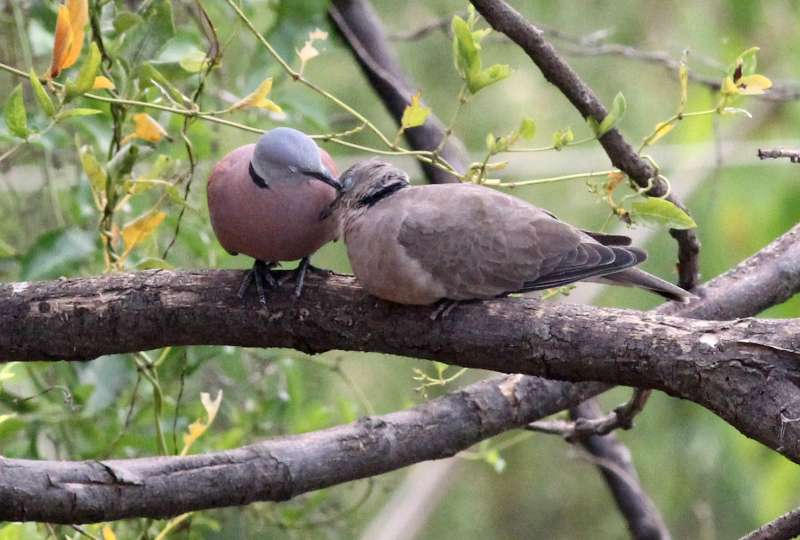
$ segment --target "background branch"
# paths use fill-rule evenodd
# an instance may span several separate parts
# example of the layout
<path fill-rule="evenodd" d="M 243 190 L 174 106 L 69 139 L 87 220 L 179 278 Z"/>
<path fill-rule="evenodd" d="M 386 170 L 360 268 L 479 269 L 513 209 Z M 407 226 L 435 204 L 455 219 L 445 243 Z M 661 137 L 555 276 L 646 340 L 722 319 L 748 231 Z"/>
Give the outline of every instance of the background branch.
<path fill-rule="evenodd" d="M 476 9 L 494 29 L 506 35 L 527 53 L 548 81 L 557 87 L 585 119 L 590 117 L 600 122 L 608 115 L 607 111 L 596 95 L 558 54 L 554 48 L 542 36 L 542 31 L 528 21 L 503 0 L 470 0 Z M 640 187 L 647 188 L 658 173 L 650 163 L 639 156 L 617 129 L 613 127 L 598 140 L 614 166 L 624 172 Z M 698 258 L 700 243 L 693 229 L 679 230 L 671 228 L 670 233 L 678 243 L 678 260 L 679 286 L 691 290 L 699 283 L 699 265 Z M 647 194 L 660 197 L 666 193 L 666 184 L 657 180 Z M 670 195 L 666 198 L 686 211 L 682 203 Z"/>

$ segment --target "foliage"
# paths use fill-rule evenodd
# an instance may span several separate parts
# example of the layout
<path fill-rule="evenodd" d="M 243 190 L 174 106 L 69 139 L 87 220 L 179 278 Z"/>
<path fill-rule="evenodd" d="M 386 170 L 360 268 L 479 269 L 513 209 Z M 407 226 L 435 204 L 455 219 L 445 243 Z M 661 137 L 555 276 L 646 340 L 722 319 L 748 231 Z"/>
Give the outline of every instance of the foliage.
<path fill-rule="evenodd" d="M 647 198 L 617 170 L 591 166 L 582 150 L 616 127 L 644 138 L 640 149 L 658 153 L 667 140 L 688 145 L 712 140 L 711 120 L 739 131 L 748 120 L 742 98 L 767 90 L 771 82 L 757 72 L 755 42 L 763 43 L 771 74 L 799 41 L 792 31 L 737 25 L 725 45 L 712 24 L 702 34 L 672 35 L 673 26 L 653 30 L 665 42 L 679 42 L 735 61 L 718 73 L 721 89 L 712 96 L 689 83 L 689 57 L 684 57 L 675 84 L 670 76 L 631 63 L 629 77 L 617 62 L 581 65 L 583 75 L 610 100 L 608 116 L 585 124 L 531 71 L 529 61 L 495 38 L 472 10 L 450 19 L 452 35 L 400 47 L 403 63 L 413 69 L 421 90 L 411 100 L 398 129 L 387 119 L 337 41 L 327 35 L 325 0 L 191 2 L 98 0 L 70 0 L 61 5 L 54 2 L 10 3 L 18 15 L 4 25 L 4 96 L 0 161 L 5 168 L 0 217 L 0 274 L 4 280 L 31 280 L 150 268 L 248 265 L 227 255 L 213 239 L 204 207 L 204 177 L 221 155 L 275 125 L 294 125 L 333 143 L 331 150 L 411 156 L 401 142 L 404 131 L 426 124 L 432 113 L 449 117 L 448 134 L 457 133 L 478 156 L 462 179 L 509 190 L 590 229 L 612 221 L 655 222 L 661 227 L 694 227 L 693 219 L 662 199 Z M 240 350 L 224 347 L 189 347 L 105 357 L 86 364 L 8 364 L 0 368 L 0 446 L 8 457 L 86 459 L 204 452 L 235 447 L 266 437 L 318 429 L 412 404 L 428 393 L 444 391 L 472 375 L 440 365 L 367 362 L 363 355 L 327 355 L 311 358 L 296 352 Z M 676 537 L 691 535 L 698 528 L 693 508 L 707 504 L 722 537 L 732 536 L 791 507 L 791 481 L 786 466 L 690 407 L 661 400 L 633 432 L 645 482 L 665 508 Z M 514 434 L 482 445 L 469 456 L 478 460 L 468 482 L 459 482 L 425 533 L 431 538 L 452 534 L 519 537 L 530 531 L 558 528 L 562 537 L 575 537 L 592 519 L 599 536 L 617 537 L 620 527 L 598 501 L 606 495 L 598 484 L 587 490 L 580 466 L 566 460 L 561 442 L 540 439 L 521 445 Z M 198 513 L 165 521 L 133 520 L 83 529 L 98 539 L 183 534 L 190 538 L 277 537 L 353 537 L 386 500 L 397 477 L 321 491 L 288 503 Z M 704 238 L 704 275 L 719 273 L 798 220 L 798 188 L 788 172 L 769 173 L 769 182 L 752 181 L 764 172 L 729 166 L 717 171 L 691 206 Z M 622 40 L 642 41 L 639 6 L 619 9 L 612 21 L 601 7 L 582 6 L 580 22 L 571 7 L 554 4 L 528 11 L 566 29 L 585 28 L 584 16 L 599 28 L 618 27 Z M 418 26 L 420 11 L 432 16 L 452 13 L 444 2 L 387 2 L 375 2 L 387 22 L 395 28 Z M 0 525 L 0 539 L 35 538 L 48 534 L 46 525 Z M 670 276 L 673 248 L 666 240 L 650 253 L 661 274 Z M 316 264 L 348 270 L 341 246 L 327 246 Z M 758 471 L 769 471 L 769 489 L 751 494 L 746 479 Z M 776 133 L 790 133 L 797 111 L 787 110 L 774 123 Z M 566 506 L 581 515 L 574 522 L 553 523 Z M 586 181 L 590 196 L 574 195 L 572 180 Z M 432 151 L 416 157 L 449 169 Z M 515 512 L 515 520 L 502 518 L 519 507 L 543 509 L 541 513 Z M 722 18 L 727 8 L 697 7 L 693 8 Z M 58 537 L 77 537 L 78 531 L 57 526 Z M 745 493 L 751 498 L 729 509 L 730 498 Z M 781 315 L 797 314 L 797 303 L 782 307 Z M 672 466 L 673 480 L 653 473 Z M 633 307 L 643 301 L 617 292 Z M 538 137 L 547 139 L 540 147 L 526 147 Z M 677 170 L 678 164 L 662 160 L 664 169 Z M 747 227 L 745 217 L 764 226 Z"/>

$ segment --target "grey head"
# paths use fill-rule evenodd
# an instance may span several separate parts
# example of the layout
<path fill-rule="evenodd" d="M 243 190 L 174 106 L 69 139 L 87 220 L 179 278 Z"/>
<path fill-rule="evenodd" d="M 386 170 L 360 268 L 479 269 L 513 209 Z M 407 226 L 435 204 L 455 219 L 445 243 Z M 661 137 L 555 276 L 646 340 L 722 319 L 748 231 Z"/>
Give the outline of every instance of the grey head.
<path fill-rule="evenodd" d="M 408 175 L 402 170 L 384 161 L 377 159 L 372 159 L 354 164 L 340 176 L 341 191 L 338 198 L 332 205 L 334 209 L 366 209 L 389 197 L 398 191 L 410 185 Z"/>
<path fill-rule="evenodd" d="M 275 183 L 290 182 L 296 182 L 309 178 L 314 178 L 330 185 L 338 190 L 340 185 L 322 162 L 321 155 L 318 147 L 312 139 L 300 131 L 286 127 L 280 127 L 271 130 L 260 137 L 255 146 L 254 152 L 250 165 L 250 176 L 259 187 L 266 188 Z"/>

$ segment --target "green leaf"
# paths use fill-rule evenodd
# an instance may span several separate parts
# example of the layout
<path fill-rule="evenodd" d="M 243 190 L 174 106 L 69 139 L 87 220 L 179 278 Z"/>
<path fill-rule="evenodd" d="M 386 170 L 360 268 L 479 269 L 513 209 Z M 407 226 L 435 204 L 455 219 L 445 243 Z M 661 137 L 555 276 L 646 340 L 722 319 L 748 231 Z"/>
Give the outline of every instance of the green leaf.
<path fill-rule="evenodd" d="M 697 227 L 696 222 L 685 212 L 669 201 L 661 198 L 653 197 L 649 197 L 643 200 L 632 203 L 632 214 L 633 218 L 646 222 L 674 229 L 688 229 Z"/>
<path fill-rule="evenodd" d="M 536 125 L 533 119 L 527 117 L 523 117 L 521 124 L 518 131 L 519 136 L 526 140 L 530 140 L 534 138 L 536 131 Z"/>
<path fill-rule="evenodd" d="M 55 278 L 73 272 L 94 253 L 97 248 L 97 238 L 95 233 L 86 231 L 76 228 L 68 228 L 49 231 L 38 237 L 31 247 L 21 260 L 20 278 L 24 280 L 33 280 Z"/>
<path fill-rule="evenodd" d="M 565 128 L 554 133 L 552 138 L 553 144 L 555 150 L 559 151 L 570 143 L 574 140 L 574 134 L 571 128 Z"/>
<path fill-rule="evenodd" d="M 492 154 L 496 153 L 495 149 L 496 147 L 496 138 L 493 133 L 489 132 L 486 136 L 485 142 L 486 146 L 488 152 Z"/>
<path fill-rule="evenodd" d="M 22 84 L 20 83 L 14 88 L 5 104 L 4 113 L 5 121 L 8 128 L 13 134 L 21 138 L 25 138 L 29 135 L 30 131 L 27 126 L 27 117 L 22 92 Z"/>
<path fill-rule="evenodd" d="M 35 538 L 41 538 L 41 535 L 37 532 L 36 525 L 31 522 L 26 523 L 11 523 L 0 528 L 0 540 L 27 540 Z"/>
<path fill-rule="evenodd" d="M 90 91 L 93 87 L 94 81 L 100 66 L 102 58 L 100 51 L 96 43 L 91 42 L 89 54 L 81 67 L 75 82 L 67 82 L 66 89 L 66 96 L 68 100 Z"/>
<path fill-rule="evenodd" d="M 16 250 L 9 244 L 0 238 L 0 258 L 12 258 L 17 256 Z"/>
<path fill-rule="evenodd" d="M 137 25 L 143 22 L 143 18 L 138 14 L 128 11 L 121 11 L 116 17 L 113 22 L 114 30 L 119 34 L 123 33 Z"/>
<path fill-rule="evenodd" d="M 626 101 L 623 94 L 620 91 L 613 100 L 611 110 L 599 125 L 595 132 L 597 137 L 601 137 L 615 126 L 624 116 L 626 109 Z"/>
<path fill-rule="evenodd" d="M 97 358 L 90 363 L 82 365 L 79 371 L 79 379 L 81 384 L 91 385 L 93 389 L 80 414 L 90 418 L 95 414 L 113 405 L 119 396 L 133 381 L 135 374 L 134 364 L 128 361 L 124 355 L 108 355 Z"/>
<path fill-rule="evenodd" d="M 489 68 L 477 73 L 467 72 L 467 82 L 468 88 L 472 94 L 474 94 L 486 87 L 502 80 L 511 75 L 512 71 L 510 66 L 502 64 L 495 64 Z"/>
<path fill-rule="evenodd" d="M 191 50 L 179 60 L 179 65 L 186 71 L 190 73 L 197 73 L 203 70 L 208 63 L 206 53 L 198 49 Z"/>
<path fill-rule="evenodd" d="M 402 129 L 406 129 L 420 126 L 424 124 L 431 112 L 431 109 L 421 104 L 419 92 L 416 95 L 412 96 L 411 104 L 406 107 L 403 113 L 401 121 Z"/>
<path fill-rule="evenodd" d="M 170 270 L 175 268 L 175 266 L 168 262 L 162 259 L 153 257 L 148 257 L 143 259 L 136 264 L 136 269 L 139 270 L 162 269 L 168 269 Z"/>
<path fill-rule="evenodd" d="M 51 118 L 55 113 L 55 107 L 50 97 L 32 68 L 31 69 L 29 75 L 29 79 L 35 96 L 42 110 Z"/>
<path fill-rule="evenodd" d="M 466 78 L 468 73 L 472 71 L 477 72 L 481 69 L 478 50 L 478 46 L 469 25 L 462 19 L 458 16 L 454 16 L 452 20 L 451 25 L 453 36 L 453 47 L 454 61 L 456 69 L 462 77 Z"/>
<path fill-rule="evenodd" d="M 77 117 L 81 117 L 99 114 L 103 114 L 103 110 L 88 108 L 72 108 L 64 110 L 58 114 L 58 119 L 68 119 Z"/>
<path fill-rule="evenodd" d="M 86 145 L 79 149 L 79 156 L 84 172 L 89 180 L 92 190 L 97 194 L 105 192 L 108 177 L 106 171 L 97 160 L 90 146 Z"/>

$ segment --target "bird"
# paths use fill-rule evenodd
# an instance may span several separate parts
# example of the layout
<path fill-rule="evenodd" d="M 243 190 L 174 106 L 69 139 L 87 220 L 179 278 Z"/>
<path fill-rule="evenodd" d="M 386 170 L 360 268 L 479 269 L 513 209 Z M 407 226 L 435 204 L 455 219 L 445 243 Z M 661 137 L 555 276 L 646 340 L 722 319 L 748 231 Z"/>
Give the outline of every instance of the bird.
<path fill-rule="evenodd" d="M 208 180 L 207 198 L 211 224 L 219 243 L 232 255 L 243 254 L 255 259 L 252 270 L 248 272 L 238 291 L 239 296 L 243 298 L 251 284 L 255 282 L 260 302 L 267 304 L 265 289 L 277 287 L 279 283 L 270 270 L 281 261 L 301 260 L 295 273 L 295 296 L 300 296 L 306 271 L 310 268 L 309 256 L 337 236 L 337 226 L 331 218 L 321 218 L 320 214 L 336 199 L 338 186 L 336 166 L 329 154 L 317 146 L 309 136 L 293 128 L 278 127 L 264 133 L 256 142 L 234 149 L 215 165 Z"/>
<path fill-rule="evenodd" d="M 413 305 L 447 305 L 444 317 L 457 302 L 498 298 L 512 294 L 553 288 L 588 279 L 619 285 L 639 287 L 669 299 L 684 302 L 693 297 L 689 292 L 635 267 L 646 259 L 645 251 L 630 245 L 630 237 L 584 231 L 557 219 L 554 215 L 527 202 L 494 189 L 471 183 L 434 184 L 411 186 L 405 172 L 381 160 L 372 159 L 354 164 L 339 177 L 341 191 L 329 210 L 339 225 L 353 271 L 359 283 L 372 295 L 391 302 Z M 442 311 L 436 310 L 431 318 L 436 318 Z"/>

